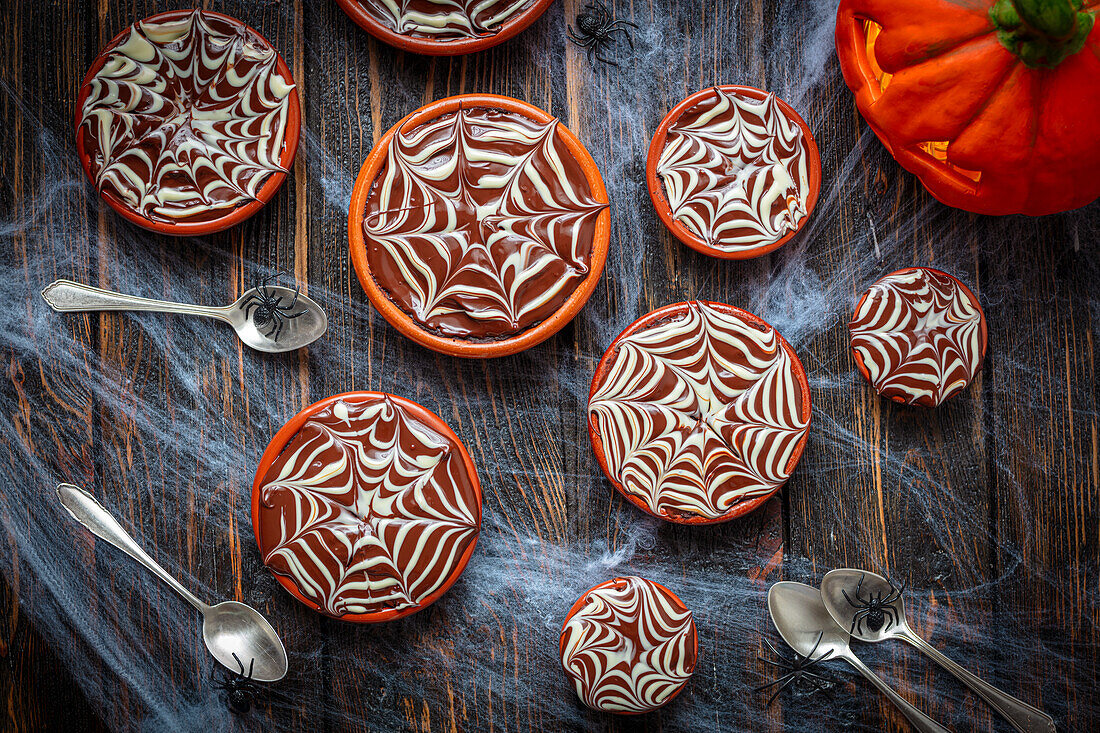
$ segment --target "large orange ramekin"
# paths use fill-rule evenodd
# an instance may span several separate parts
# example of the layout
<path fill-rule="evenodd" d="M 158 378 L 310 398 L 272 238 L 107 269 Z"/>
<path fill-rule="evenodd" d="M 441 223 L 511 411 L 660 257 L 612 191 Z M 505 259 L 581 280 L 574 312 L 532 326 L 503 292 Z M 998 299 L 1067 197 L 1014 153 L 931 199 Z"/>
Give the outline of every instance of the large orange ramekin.
<path fill-rule="evenodd" d="M 563 669 L 568 677 L 572 680 L 572 675 L 564 665 L 564 652 L 563 645 L 565 628 L 569 621 L 582 607 L 590 594 L 616 583 L 621 576 L 600 583 L 584 592 L 570 608 L 563 623 L 559 638 L 559 657 Z M 694 623 L 694 613 L 692 615 L 695 664 L 692 671 L 698 667 L 699 655 L 698 630 Z M 647 578 L 642 578 L 668 594 L 679 602 L 682 607 L 687 608 L 679 596 L 663 585 Z M 691 678 L 688 679 L 656 710 L 663 708 L 673 701 L 687 685 Z M 631 711 L 615 712 L 616 715 L 645 715 L 655 711 Z"/>
<path fill-rule="evenodd" d="M 286 179 L 287 173 L 279 171 L 270 175 L 258 192 L 256 201 L 246 203 L 229 210 L 222 216 L 208 221 L 175 223 L 154 221 L 135 211 L 114 194 L 99 189 L 100 195 L 112 209 L 132 223 L 154 232 L 178 236 L 204 235 L 224 230 L 249 218 L 270 201 Z M 81 130 L 82 109 L 89 93 L 89 86 L 93 77 L 102 69 L 111 51 L 123 41 L 130 28 L 126 27 L 100 51 L 83 80 L 75 105 L 74 122 L 77 151 L 83 168 L 94 187 L 95 181 L 91 166 L 91 158 L 85 149 L 84 134 Z M 300 137 L 301 115 L 296 83 L 289 96 L 289 106 L 280 165 L 289 170 L 294 160 Z M 203 10 L 203 14 L 215 17 L 243 28 L 255 34 L 274 50 L 273 46 L 262 34 L 236 18 L 219 13 Z M 190 9 L 165 12 L 145 18 L 138 22 L 163 22 L 177 19 L 194 12 Z M 280 54 L 276 51 L 278 72 L 291 83 L 295 83 L 289 68 Z"/>
<path fill-rule="evenodd" d="M 509 97 L 487 94 L 468 94 L 441 99 L 412 112 L 387 131 L 374 148 L 362 166 L 353 190 L 349 213 L 348 225 L 351 259 L 358 278 L 373 305 L 392 326 L 417 343 L 440 353 L 469 358 L 490 358 L 515 354 L 538 344 L 556 333 L 575 317 L 591 296 L 602 274 L 608 254 L 610 238 L 610 212 L 606 209 L 597 217 L 588 276 L 554 314 L 540 323 L 514 336 L 492 341 L 475 341 L 439 336 L 424 329 L 391 300 L 375 281 L 370 267 L 362 225 L 365 206 L 374 183 L 384 164 L 390 143 L 398 130 L 415 127 L 427 121 L 462 108 L 483 107 L 498 109 L 525 116 L 543 124 L 551 123 L 555 118 L 537 107 Z M 608 201 L 605 185 L 593 159 L 579 139 L 559 122 L 557 132 L 584 172 L 594 198 L 605 205 Z"/>
<path fill-rule="evenodd" d="M 776 101 L 784 114 L 798 125 L 803 134 L 809 159 L 809 182 L 810 190 L 806 200 L 807 212 L 795 230 L 773 243 L 733 252 L 716 249 L 693 233 L 673 217 L 673 213 L 665 195 L 662 182 L 657 172 L 658 162 L 664 149 L 670 127 L 687 111 L 714 93 L 714 88 L 760 100 L 767 98 L 768 92 L 752 87 L 733 85 L 722 85 L 704 89 L 689 96 L 673 108 L 661 122 L 655 133 L 648 152 L 646 169 L 647 185 L 652 201 L 659 217 L 674 236 L 689 247 L 703 254 L 722 259 L 737 260 L 752 259 L 769 253 L 784 245 L 800 232 L 812 214 L 820 194 L 821 178 L 820 154 L 815 140 L 806 122 L 788 103 L 777 97 Z"/>
<path fill-rule="evenodd" d="M 455 442 L 478 498 L 479 523 L 482 497 L 478 476 L 472 460 L 464 444 L 442 419 L 419 404 L 398 396 L 377 392 L 359 391 L 334 395 L 310 405 L 297 414 L 276 433 L 262 455 L 255 475 L 252 492 L 251 515 L 255 539 L 259 549 L 261 542 L 259 514 L 263 479 L 270 467 L 309 418 L 337 401 L 352 403 L 374 400 L 387 397 L 429 427 Z M 422 602 L 412 607 L 361 614 L 347 614 L 337 619 L 357 623 L 379 623 L 404 617 L 422 610 L 436 601 L 448 590 L 463 572 L 477 544 L 476 536 L 445 582 Z M 272 572 L 279 583 L 298 600 L 312 609 L 327 616 L 315 602 L 305 597 L 291 578 Z"/>
<path fill-rule="evenodd" d="M 697 517 L 667 517 L 653 513 L 642 499 L 626 491 L 622 484 L 612 475 L 607 464 L 596 420 L 589 413 L 588 420 L 588 429 L 592 446 L 601 470 L 619 493 L 642 511 L 661 520 L 683 525 L 702 525 L 722 523 L 744 515 L 758 508 L 780 489 L 782 484 L 772 492 L 738 502 L 727 513 L 715 518 Z M 747 322 L 771 329 L 775 332 L 780 345 L 788 354 L 803 397 L 802 416 L 807 422 L 807 430 L 796 446 L 787 466 L 787 473 L 791 474 L 799 462 L 809 438 L 809 428 L 812 412 L 811 395 L 805 370 L 795 351 L 776 329 L 762 319 L 751 313 L 727 304 L 708 301 L 695 301 L 718 311 L 739 317 Z M 589 404 L 606 377 L 611 364 L 611 358 L 617 353 L 621 340 L 647 328 L 657 322 L 679 316 L 687 312 L 690 303 L 682 302 L 665 306 L 643 316 L 628 327 L 611 343 L 598 365 L 589 391 Z"/>
<path fill-rule="evenodd" d="M 535 0 L 531 6 L 503 24 L 498 32 L 491 35 L 474 38 L 444 41 L 406 36 L 391 29 L 366 12 L 357 0 L 336 0 L 337 3 L 354 22 L 376 38 L 399 49 L 425 55 L 440 56 L 449 56 L 473 53 L 493 47 L 515 36 L 524 30 L 540 17 L 554 0 Z"/>

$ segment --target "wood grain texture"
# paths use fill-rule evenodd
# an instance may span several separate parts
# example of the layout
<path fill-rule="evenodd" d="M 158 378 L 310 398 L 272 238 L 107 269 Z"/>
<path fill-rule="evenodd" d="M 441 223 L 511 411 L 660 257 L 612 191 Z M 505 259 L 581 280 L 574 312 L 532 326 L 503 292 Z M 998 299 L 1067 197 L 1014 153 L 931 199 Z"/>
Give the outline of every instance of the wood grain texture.
<path fill-rule="evenodd" d="M 456 679 L 425 670 L 444 706 L 390 693 L 385 676 L 340 675 L 343 656 L 379 654 L 369 634 L 340 634 L 337 623 L 283 601 L 255 551 L 251 527 L 241 523 L 227 539 L 207 511 L 249 492 L 239 475 L 203 475 L 136 429 L 144 403 L 170 406 L 165 430 L 232 434 L 243 461 L 254 461 L 281 421 L 316 399 L 352 389 L 394 389 L 441 415 L 468 445 L 492 508 L 507 516 L 516 535 L 566 547 L 622 546 L 620 512 L 630 511 L 594 469 L 584 417 L 584 380 L 539 367 L 546 361 L 589 376 L 614 332 L 649 310 L 690 297 L 724 300 L 794 322 L 798 299 L 755 302 L 759 283 L 781 281 L 790 257 L 804 257 L 853 303 L 870 282 L 861 236 L 891 237 L 892 255 L 877 268 L 933 262 L 942 237 L 964 254 L 958 275 L 979 293 L 1007 281 L 1027 286 L 1028 297 L 987 302 L 992 354 L 975 388 L 933 413 L 895 406 L 861 383 L 814 384 L 815 416 L 832 439 L 814 439 L 790 485 L 747 520 L 713 528 L 658 527 L 653 555 L 681 577 L 700 572 L 746 577 L 761 590 L 783 578 L 806 580 L 843 564 L 876 569 L 929 592 L 909 610 L 915 629 L 971 667 L 994 683 L 1055 712 L 1068 731 L 1100 726 L 1093 698 L 1100 669 L 1100 520 L 1100 432 L 1095 359 L 1095 249 L 1072 244 L 1097 231 L 1097 215 L 995 223 L 953 213 L 928 222 L 912 214 L 942 209 L 882 151 L 859 117 L 832 58 L 827 82 L 795 104 L 820 136 L 826 178 L 844 175 L 847 187 L 819 204 L 836 209 L 796 247 L 745 263 L 717 263 L 678 244 L 654 215 L 643 181 L 647 142 L 664 111 L 697 89 L 716 83 L 790 86 L 798 64 L 768 56 L 781 0 L 675 3 L 677 42 L 664 78 L 626 90 L 615 74 L 563 40 L 583 2 L 557 2 L 526 33 L 498 48 L 468 57 L 435 59 L 397 52 L 361 31 L 332 2 L 228 0 L 201 4 L 248 21 L 280 48 L 299 83 L 304 122 L 300 154 L 284 188 L 259 215 L 191 250 L 156 235 L 141 243 L 159 274 L 147 292 L 167 296 L 183 276 L 211 302 L 229 302 L 252 284 L 255 263 L 288 270 L 299 283 L 342 296 L 320 350 L 345 355 L 336 368 L 318 370 L 309 351 L 267 359 L 260 380 L 243 378 L 250 355 L 241 346 L 214 356 L 195 354 L 183 323 L 164 321 L 169 352 L 149 348 L 148 323 L 111 314 L 69 317 L 64 326 L 94 349 L 132 415 L 104 409 L 74 380 L 42 363 L 7 360 L 3 387 L 16 393 L 18 435 L 25 447 L 71 481 L 96 485 L 123 509 L 120 518 L 209 587 L 279 614 L 284 628 L 310 628 L 341 643 L 317 661 L 327 682 L 316 692 L 326 708 L 393 712 L 409 731 L 560 731 L 536 700 L 500 699 L 495 688 L 528 673 L 544 651 L 507 617 L 485 624 L 486 649 L 463 672 L 479 681 L 472 695 L 455 694 Z M 375 141 L 406 113 L 432 99 L 472 91 L 511 95 L 549 110 L 583 139 L 608 180 L 638 182 L 613 201 L 612 260 L 583 317 L 531 352 L 489 362 L 463 361 L 426 352 L 393 331 L 368 304 L 347 259 L 347 190 Z M 16 218 L 40 207 L 75 231 L 73 268 L 96 274 L 96 285 L 112 288 L 135 244 L 121 220 L 89 193 L 84 210 L 50 206 L 51 169 L 26 152 L 43 129 L 54 146 L 71 146 L 71 115 L 81 77 L 100 47 L 129 22 L 166 8 L 152 0 L 11 0 L 0 18 L 1 179 L 0 202 Z M 102 721 L 81 696 L 60 660 L 27 619 L 25 582 L 16 563 L 0 576 L 0 728 L 18 731 L 136 726 L 142 705 L 104 675 L 111 709 Z M 707 661 L 677 704 L 714 708 L 714 731 L 743 726 L 724 699 L 731 676 L 773 678 L 754 648 L 738 650 L 714 632 L 723 617 L 751 615 L 750 628 L 762 638 L 771 632 L 764 610 L 718 604 L 701 612 L 700 639 Z M 870 688 L 847 678 L 826 706 L 781 697 L 768 714 L 773 731 L 796 717 L 803 729 L 907 730 L 903 718 Z M 975 731 L 1006 729 L 973 695 L 926 699 L 920 691 L 953 684 L 927 661 L 901 646 L 867 651 L 877 668 L 891 666 L 901 693 L 937 718 L 968 710 Z M 844 312 L 822 313 L 831 325 L 795 344 L 808 370 L 844 373 L 848 350 Z M 407 646 L 448 655 L 447 627 L 484 622 L 439 606 L 428 624 L 401 624 Z M 1026 637 L 1032 617 L 1042 631 L 1027 659 L 1005 659 L 974 630 L 1004 622 Z M 72 275 L 16 236 L 13 256 L 32 285 Z M 584 713 L 588 730 L 669 729 L 660 712 L 639 721 Z M 190 659 L 152 609 L 140 618 L 142 636 L 179 659 Z M 1054 650 L 1072 669 L 1049 685 L 1018 686 L 1015 667 L 1043 680 L 1044 650 Z M 695 567 L 677 559 L 731 547 L 758 562 Z M 338 716 L 319 721 L 298 710 L 285 723 L 296 730 L 358 730 Z M 668 3 L 634 0 L 615 4 L 643 26 L 669 10 Z M 153 506 L 189 517 L 185 532 L 159 526 Z M 1027 231 L 992 253 L 987 236 L 1005 239 L 1008 226 Z M 178 665 L 172 675 L 186 685 L 206 672 Z M 789 41 L 799 56 L 813 29 L 800 27 Z M 93 583 L 96 555 L 89 541 L 82 573 Z M 275 418 L 255 406 L 278 404 Z M 174 602 L 166 590 L 151 604 Z"/>

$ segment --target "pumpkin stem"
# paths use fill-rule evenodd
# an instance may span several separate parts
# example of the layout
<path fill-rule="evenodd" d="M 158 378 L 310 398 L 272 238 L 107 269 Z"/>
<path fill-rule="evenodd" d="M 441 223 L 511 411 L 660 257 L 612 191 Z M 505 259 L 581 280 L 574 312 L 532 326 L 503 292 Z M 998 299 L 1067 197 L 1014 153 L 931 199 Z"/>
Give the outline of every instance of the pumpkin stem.
<path fill-rule="evenodd" d="M 1081 10 L 1084 0 L 998 0 L 990 10 L 990 17 L 997 31 L 998 38 L 1004 47 L 1019 57 L 1030 68 L 1054 68 L 1066 58 L 1082 50 L 1095 21 L 1094 13 Z"/>

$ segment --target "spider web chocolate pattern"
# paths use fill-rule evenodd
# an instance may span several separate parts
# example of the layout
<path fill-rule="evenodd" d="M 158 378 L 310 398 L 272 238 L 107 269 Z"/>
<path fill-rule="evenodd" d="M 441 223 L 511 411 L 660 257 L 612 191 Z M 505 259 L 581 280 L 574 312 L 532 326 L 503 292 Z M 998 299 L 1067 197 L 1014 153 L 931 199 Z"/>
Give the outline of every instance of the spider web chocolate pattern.
<path fill-rule="evenodd" d="M 573 681 L 578 696 L 590 707 L 609 712 L 646 712 L 664 705 L 689 680 L 697 661 L 696 630 L 691 611 L 661 587 L 643 578 L 631 576 L 616 579 L 612 584 L 589 591 L 583 604 L 564 624 L 560 645 L 563 666 Z"/>
<path fill-rule="evenodd" d="M 265 40 L 238 23 L 198 11 L 162 22 L 137 21 L 89 83 L 80 126 L 97 188 L 115 194 L 132 209 L 155 222 L 209 221 L 240 205 L 256 200 L 260 189 L 271 174 L 286 170 L 280 163 L 293 83 L 277 71 L 278 55 Z"/>
<path fill-rule="evenodd" d="M 544 124 L 510 112 L 475 107 L 445 114 L 408 130 L 399 130 L 390 143 L 384 168 L 373 185 L 363 217 L 371 274 L 387 295 L 426 330 L 449 337 L 477 339 L 504 338 L 532 327 L 555 313 L 588 275 L 597 217 L 607 204 L 595 199 L 583 170 L 558 136 L 556 119 Z"/>
<path fill-rule="evenodd" d="M 674 218 L 711 247 L 727 252 L 736 252 L 773 244 L 797 228 L 806 215 L 809 192 L 808 153 L 800 126 L 781 110 L 773 93 L 761 101 L 715 87 L 713 99 L 705 99 L 685 112 L 670 128 L 657 167 Z"/>
<path fill-rule="evenodd" d="M 451 580 L 465 551 L 476 541 L 480 525 L 480 501 L 454 442 L 416 420 L 388 398 L 362 403 L 338 402 L 307 420 L 268 471 L 261 489 L 260 534 L 264 562 L 275 572 L 291 578 L 305 597 L 317 603 L 324 612 L 335 617 L 417 606 Z"/>
<path fill-rule="evenodd" d="M 497 34 L 503 24 L 514 17 L 531 4 L 533 0 L 358 0 L 359 4 L 372 16 L 389 28 L 400 34 L 442 41 L 462 39 Z"/>
<path fill-rule="evenodd" d="M 660 322 L 620 340 L 604 377 L 589 401 L 589 411 L 599 436 L 607 469 L 629 495 L 640 498 L 653 514 L 670 519 L 703 518 L 716 521 L 744 500 L 774 492 L 788 479 L 792 459 L 810 424 L 803 414 L 805 396 L 787 348 L 773 328 L 761 327 L 703 303 L 691 302 L 682 316 Z"/>
<path fill-rule="evenodd" d="M 872 285 L 850 323 L 851 347 L 862 359 L 872 385 L 883 395 L 910 404 L 936 406 L 966 387 L 977 373 L 984 355 L 982 315 L 977 303 L 950 276 L 925 268 L 911 268 L 887 275 Z"/>

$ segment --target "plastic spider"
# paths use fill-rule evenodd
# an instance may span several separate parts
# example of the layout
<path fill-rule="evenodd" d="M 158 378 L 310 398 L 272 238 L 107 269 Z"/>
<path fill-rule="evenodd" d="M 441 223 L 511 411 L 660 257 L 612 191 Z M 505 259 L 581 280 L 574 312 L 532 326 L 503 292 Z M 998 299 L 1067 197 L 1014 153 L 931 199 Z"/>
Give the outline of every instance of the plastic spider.
<path fill-rule="evenodd" d="M 636 29 L 638 25 L 629 21 L 613 19 L 611 12 L 603 2 L 597 0 L 586 5 L 576 19 L 576 27 L 568 26 L 568 37 L 573 43 L 587 50 L 590 61 L 594 59 L 618 67 L 618 64 L 602 55 L 604 50 L 616 43 L 615 34 L 620 34 L 633 52 L 634 45 L 627 26 Z"/>
<path fill-rule="evenodd" d="M 269 327 L 265 335 L 277 342 L 287 320 L 297 318 L 306 313 L 305 310 L 293 312 L 294 307 L 298 299 L 300 288 L 296 286 L 292 301 L 286 306 L 282 305 L 282 298 L 270 290 L 268 286 L 269 282 L 279 276 L 276 274 L 262 280 L 255 292 L 238 306 L 244 310 L 246 317 L 251 316 L 257 328 Z"/>
<path fill-rule="evenodd" d="M 853 619 L 850 633 L 857 635 L 862 635 L 863 624 L 866 620 L 867 628 L 876 633 L 885 626 L 886 630 L 898 622 L 896 611 L 891 605 L 901 596 L 903 589 L 896 588 L 890 583 L 891 592 L 884 599 L 882 590 L 877 594 L 870 594 L 866 599 L 861 596 L 861 587 L 865 576 L 861 576 L 854 593 L 855 601 L 842 589 L 843 596 L 849 604 L 858 610 Z"/>
<path fill-rule="evenodd" d="M 783 670 L 784 674 L 774 681 L 766 683 L 755 688 L 757 692 L 778 685 L 767 700 L 766 707 L 769 707 L 782 690 L 792 684 L 806 683 L 809 687 L 809 695 L 831 689 L 835 683 L 831 680 L 809 670 L 822 661 L 831 657 L 834 650 L 830 650 L 819 657 L 814 656 L 824 634 L 819 634 L 814 646 L 809 655 L 805 657 L 793 651 L 793 659 L 788 659 L 778 652 L 768 639 L 764 640 L 770 651 L 778 657 L 779 661 L 758 657 L 759 661 Z"/>
<path fill-rule="evenodd" d="M 234 652 L 233 657 L 240 667 L 240 673 L 231 672 L 229 677 L 216 685 L 216 688 L 224 692 L 225 701 L 230 710 L 237 714 L 245 714 L 249 712 L 256 698 L 266 692 L 261 684 L 252 679 L 254 664 L 254 657 L 250 662 L 247 675 L 245 675 L 244 665 Z"/>

